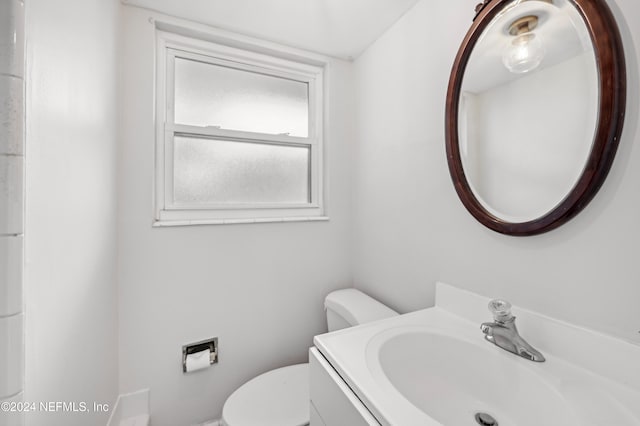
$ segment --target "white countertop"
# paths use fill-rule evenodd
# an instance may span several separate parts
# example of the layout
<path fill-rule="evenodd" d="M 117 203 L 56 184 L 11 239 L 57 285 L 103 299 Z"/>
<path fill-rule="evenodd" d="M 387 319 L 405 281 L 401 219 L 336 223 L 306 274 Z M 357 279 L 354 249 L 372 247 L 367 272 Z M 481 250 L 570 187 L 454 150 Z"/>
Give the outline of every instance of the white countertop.
<path fill-rule="evenodd" d="M 539 314 L 514 307 L 513 311 L 521 335 L 548 359 L 543 363 L 536 363 L 509 353 L 486 341 L 478 326 L 484 321 L 491 321 L 491 316 L 486 307 L 489 299 L 440 283 L 437 287 L 437 302 L 435 307 L 314 337 L 314 344 L 382 425 L 405 426 L 442 424 L 413 404 L 388 380 L 377 358 L 378 350 L 388 339 L 403 333 L 427 333 L 454 337 L 483 351 L 493 351 L 499 365 L 509 365 L 531 374 L 558 390 L 576 415 L 576 425 L 631 426 L 640 424 L 640 347 L 628 342 L 549 318 Z M 559 420 L 550 419 L 545 425 L 568 426 L 554 422 Z"/>

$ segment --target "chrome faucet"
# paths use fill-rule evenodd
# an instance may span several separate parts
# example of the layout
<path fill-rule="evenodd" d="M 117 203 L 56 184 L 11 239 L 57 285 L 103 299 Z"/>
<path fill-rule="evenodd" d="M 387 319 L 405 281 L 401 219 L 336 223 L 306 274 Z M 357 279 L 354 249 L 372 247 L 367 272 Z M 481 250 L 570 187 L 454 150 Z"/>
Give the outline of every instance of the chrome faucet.
<path fill-rule="evenodd" d="M 545 362 L 545 357 L 524 340 L 519 334 L 515 324 L 516 317 L 511 314 L 511 304 L 506 301 L 496 299 L 491 301 L 488 306 L 494 317 L 494 322 L 486 322 L 481 325 L 481 329 L 484 334 L 486 340 L 505 350 L 535 362 Z"/>

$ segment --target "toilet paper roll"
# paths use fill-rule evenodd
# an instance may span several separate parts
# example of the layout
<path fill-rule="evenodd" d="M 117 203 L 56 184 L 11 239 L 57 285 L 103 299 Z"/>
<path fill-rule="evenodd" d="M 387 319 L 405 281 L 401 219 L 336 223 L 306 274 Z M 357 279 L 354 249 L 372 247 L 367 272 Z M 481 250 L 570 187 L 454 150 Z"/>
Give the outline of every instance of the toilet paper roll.
<path fill-rule="evenodd" d="M 200 370 L 206 368 L 210 366 L 210 348 L 202 351 L 186 355 L 186 372 L 190 372 Z"/>

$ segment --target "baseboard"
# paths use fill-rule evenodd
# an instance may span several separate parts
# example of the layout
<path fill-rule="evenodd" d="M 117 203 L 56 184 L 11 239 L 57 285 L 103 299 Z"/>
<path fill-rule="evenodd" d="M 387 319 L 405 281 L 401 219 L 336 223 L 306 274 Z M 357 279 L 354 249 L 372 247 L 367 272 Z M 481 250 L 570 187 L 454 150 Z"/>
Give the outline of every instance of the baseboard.
<path fill-rule="evenodd" d="M 198 424 L 192 426 L 223 426 L 222 420 L 208 420 L 210 421 L 206 421 L 203 423 Z"/>
<path fill-rule="evenodd" d="M 119 395 L 114 408 L 108 421 L 107 426 L 148 426 L 150 417 L 149 400 L 149 388 L 135 392 Z"/>

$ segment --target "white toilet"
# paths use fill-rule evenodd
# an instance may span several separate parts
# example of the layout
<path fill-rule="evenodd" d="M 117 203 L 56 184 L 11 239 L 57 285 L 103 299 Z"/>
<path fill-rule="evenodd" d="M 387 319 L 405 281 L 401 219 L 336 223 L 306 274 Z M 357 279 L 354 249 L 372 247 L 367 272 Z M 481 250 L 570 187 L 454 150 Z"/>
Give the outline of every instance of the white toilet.
<path fill-rule="evenodd" d="M 308 364 L 298 364 L 269 371 L 250 380 L 235 391 L 224 404 L 222 418 L 223 426 L 304 426 L 309 424 L 309 387 Z M 355 289 L 345 289 L 332 292 L 325 298 L 325 307 L 327 318 L 328 330 L 332 331 L 398 315 L 397 313 L 374 299 Z"/>

